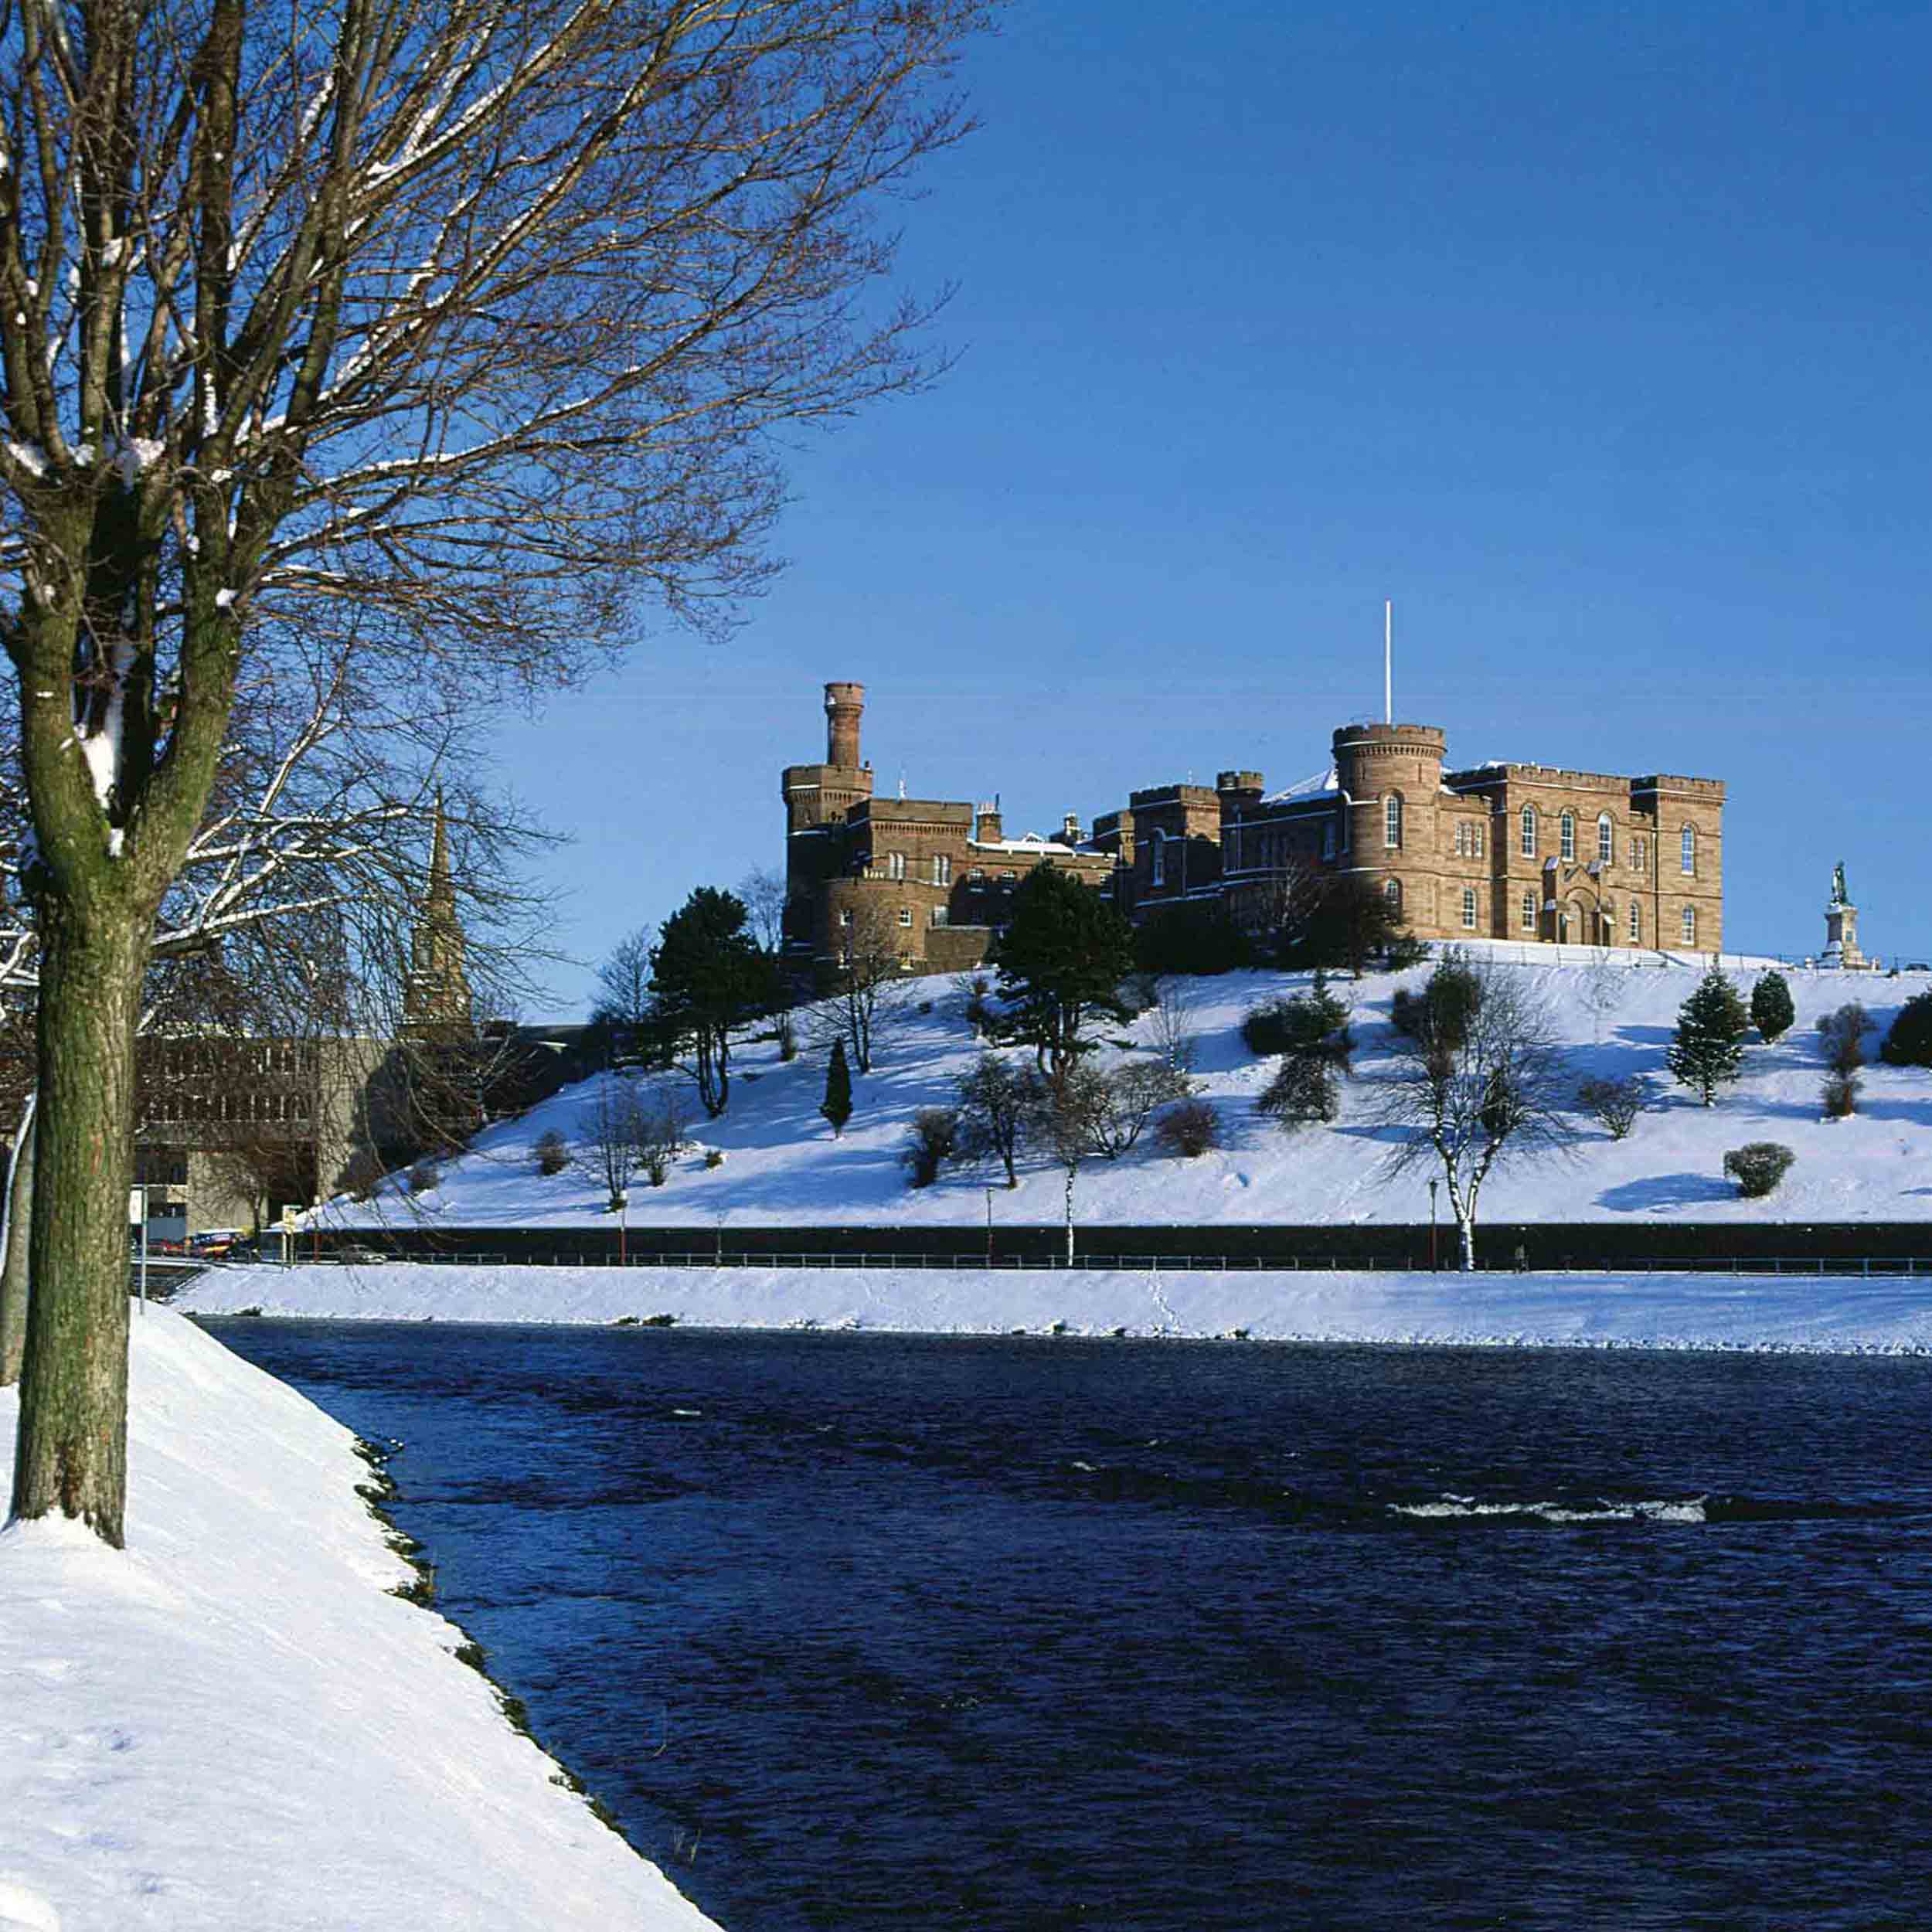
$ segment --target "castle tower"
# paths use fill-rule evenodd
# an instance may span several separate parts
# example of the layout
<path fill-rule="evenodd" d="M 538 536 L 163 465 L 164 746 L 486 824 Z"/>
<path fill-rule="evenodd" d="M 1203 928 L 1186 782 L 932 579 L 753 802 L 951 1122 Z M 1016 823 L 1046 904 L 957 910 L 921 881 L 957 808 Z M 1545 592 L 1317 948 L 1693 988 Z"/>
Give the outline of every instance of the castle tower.
<path fill-rule="evenodd" d="M 1416 931 L 1430 930 L 1437 923 L 1437 815 L 1447 742 L 1443 730 L 1418 724 L 1376 723 L 1342 726 L 1332 734 L 1333 759 L 1346 811 L 1345 868 L 1396 881 L 1403 916 Z"/>
<path fill-rule="evenodd" d="M 825 705 L 828 723 L 827 764 L 842 770 L 858 770 L 860 767 L 860 726 L 864 706 L 864 686 L 858 682 L 833 682 L 825 685 Z"/>
<path fill-rule="evenodd" d="M 454 1030 L 468 1032 L 473 1020 L 472 997 L 464 968 L 464 942 L 459 919 L 450 862 L 447 825 L 440 787 L 437 794 L 428 886 L 412 936 L 410 970 L 405 982 L 403 1032 L 410 1036 Z"/>

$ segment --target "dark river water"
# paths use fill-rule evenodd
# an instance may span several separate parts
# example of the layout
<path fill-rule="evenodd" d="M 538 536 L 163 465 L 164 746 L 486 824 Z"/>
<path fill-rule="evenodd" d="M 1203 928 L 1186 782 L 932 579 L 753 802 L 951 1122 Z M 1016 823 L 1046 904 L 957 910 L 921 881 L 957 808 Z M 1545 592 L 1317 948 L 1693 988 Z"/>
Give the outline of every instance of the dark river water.
<path fill-rule="evenodd" d="M 1111 1342 L 236 1321 L 209 1325 L 365 1436 L 398 1439 L 399 1519 L 435 1560 L 442 1607 L 479 1639 L 542 1737 L 608 1804 L 633 1840 L 730 1932 L 940 1927 L 1199 1932 L 1281 1927 L 1862 1927 L 1932 1923 L 1932 1363 L 1917 1360 Z"/>

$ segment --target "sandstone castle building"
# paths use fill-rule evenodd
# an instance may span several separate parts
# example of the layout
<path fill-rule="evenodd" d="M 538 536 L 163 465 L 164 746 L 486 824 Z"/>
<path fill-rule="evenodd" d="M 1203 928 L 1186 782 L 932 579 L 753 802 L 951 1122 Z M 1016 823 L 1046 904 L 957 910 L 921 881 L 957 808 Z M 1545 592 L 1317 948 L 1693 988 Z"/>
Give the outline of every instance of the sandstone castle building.
<path fill-rule="evenodd" d="M 1083 835 L 1077 815 L 1068 813 L 1058 837 L 1006 839 L 996 804 L 877 797 L 860 749 L 862 685 L 826 685 L 827 761 L 786 768 L 781 782 L 787 826 L 788 951 L 801 964 L 835 967 L 859 934 L 894 934 L 906 971 L 957 971 L 985 957 L 1024 872 L 1049 861 L 1104 892 L 1137 922 L 1174 904 L 1218 903 L 1251 930 L 1273 923 L 1287 897 L 1310 879 L 1352 874 L 1384 893 L 1420 938 L 1469 937 L 1712 953 L 1723 947 L 1723 782 L 1665 773 L 1629 777 L 1519 761 L 1450 768 L 1444 733 L 1426 724 L 1349 724 L 1334 731 L 1328 770 L 1308 782 L 1270 794 L 1258 770 L 1223 770 L 1213 787 L 1172 784 L 1137 790 Z"/>

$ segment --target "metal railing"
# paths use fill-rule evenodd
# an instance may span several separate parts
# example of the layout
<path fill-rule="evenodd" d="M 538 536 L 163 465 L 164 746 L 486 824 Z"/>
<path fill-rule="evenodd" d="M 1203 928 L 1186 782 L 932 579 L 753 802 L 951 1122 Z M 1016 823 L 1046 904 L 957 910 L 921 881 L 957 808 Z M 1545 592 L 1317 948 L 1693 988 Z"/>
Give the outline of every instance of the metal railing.
<path fill-rule="evenodd" d="M 1261 1273 L 1430 1273 L 1427 1257 L 1253 1256 L 1077 1253 L 1070 1261 L 1063 1253 L 1014 1253 L 834 1251 L 748 1252 L 709 1248 L 682 1252 L 617 1255 L 561 1250 L 516 1256 L 488 1250 L 421 1253 L 339 1263 L 334 1256 L 298 1256 L 294 1266 L 507 1266 L 607 1269 L 660 1267 L 844 1270 L 888 1270 Z M 1932 1279 L 1932 1257 L 1708 1257 L 1617 1261 L 1559 1257 L 1521 1269 L 1509 1257 L 1485 1258 L 1479 1254 L 1478 1272 L 1624 1274 L 1689 1274 L 1744 1276 Z M 1446 1248 L 1435 1273 L 1458 1272 Z M 277 1260 L 243 1264 L 216 1262 L 210 1267 L 281 1265 Z"/>

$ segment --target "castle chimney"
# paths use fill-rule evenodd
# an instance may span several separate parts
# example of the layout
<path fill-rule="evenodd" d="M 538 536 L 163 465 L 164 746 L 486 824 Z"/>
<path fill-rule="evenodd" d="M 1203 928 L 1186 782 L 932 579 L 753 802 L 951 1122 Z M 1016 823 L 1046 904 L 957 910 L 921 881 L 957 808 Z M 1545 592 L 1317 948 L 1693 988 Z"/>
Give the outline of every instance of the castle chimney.
<path fill-rule="evenodd" d="M 858 682 L 832 682 L 825 685 L 825 702 L 828 720 L 827 763 L 832 767 L 852 770 L 860 769 L 860 725 L 864 705 L 864 685 Z"/>
<path fill-rule="evenodd" d="M 1071 847 L 1078 845 L 1082 842 L 1083 835 L 1080 821 L 1077 814 L 1068 812 L 1063 817 L 1060 842 Z"/>
<path fill-rule="evenodd" d="M 976 810 L 975 838 L 981 843 L 998 843 L 1003 839 L 1002 818 L 996 798 L 995 801 L 978 803 Z"/>

